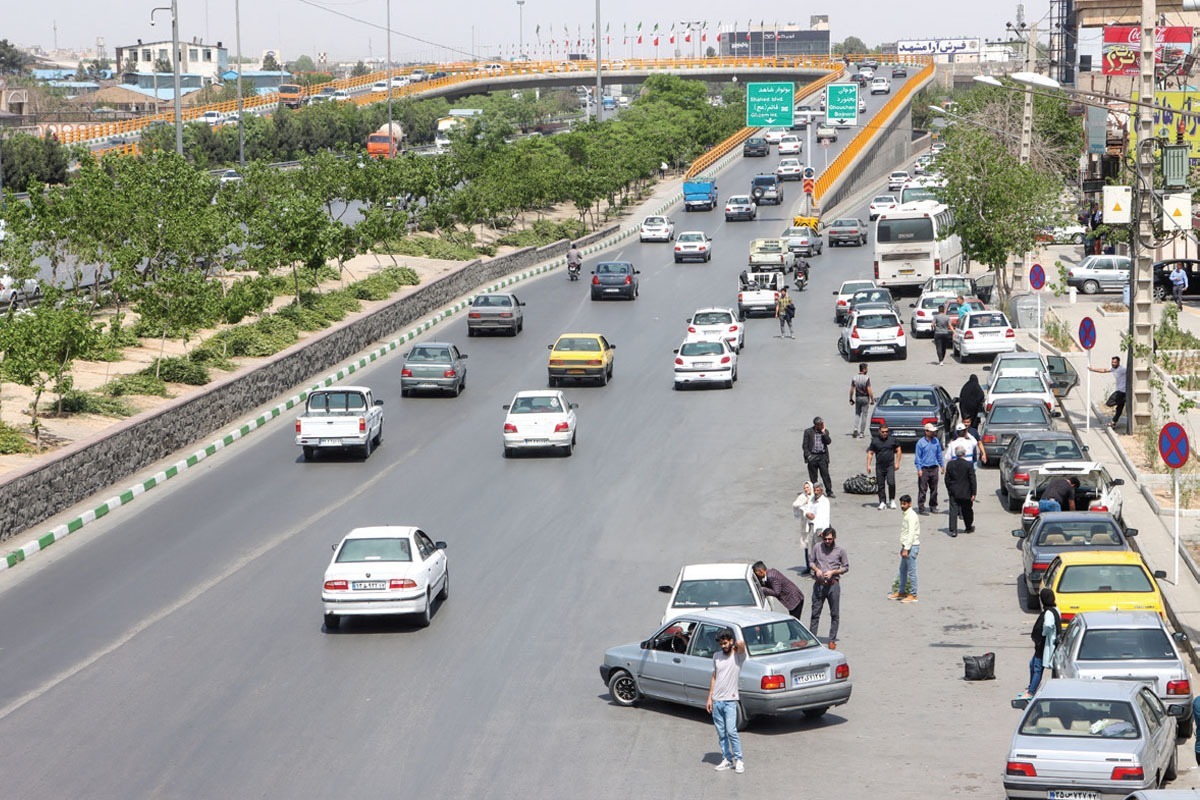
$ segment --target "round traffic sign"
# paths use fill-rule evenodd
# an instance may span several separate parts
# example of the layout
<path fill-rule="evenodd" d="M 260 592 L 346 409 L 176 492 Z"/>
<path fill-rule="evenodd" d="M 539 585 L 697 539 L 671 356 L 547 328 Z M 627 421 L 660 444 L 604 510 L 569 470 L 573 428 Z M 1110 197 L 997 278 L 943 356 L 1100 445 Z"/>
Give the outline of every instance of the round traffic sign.
<path fill-rule="evenodd" d="M 803 178 L 810 179 L 815 178 L 815 169 L 811 167 L 806 167 L 803 172 Z"/>
<path fill-rule="evenodd" d="M 1178 469 L 1184 466 L 1188 460 L 1190 446 L 1187 434 L 1181 425 L 1175 422 L 1167 422 L 1160 431 L 1158 443 L 1160 455 L 1166 465 L 1173 469 Z"/>
<path fill-rule="evenodd" d="M 1029 283 L 1032 289 L 1037 290 L 1041 290 L 1045 284 L 1045 273 L 1043 267 L 1039 264 L 1034 264 L 1031 268 L 1029 275 Z"/>
<path fill-rule="evenodd" d="M 1080 344 L 1085 350 L 1090 350 L 1096 345 L 1096 327 L 1092 317 L 1084 317 L 1079 324 L 1078 332 L 1078 336 Z"/>

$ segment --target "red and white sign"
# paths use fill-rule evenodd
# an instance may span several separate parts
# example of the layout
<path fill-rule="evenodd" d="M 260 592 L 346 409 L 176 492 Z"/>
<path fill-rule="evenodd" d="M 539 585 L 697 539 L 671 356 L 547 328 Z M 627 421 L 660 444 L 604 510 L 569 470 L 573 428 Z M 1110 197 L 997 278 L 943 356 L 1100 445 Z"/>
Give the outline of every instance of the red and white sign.
<path fill-rule="evenodd" d="M 1141 27 L 1135 26 L 1106 26 L 1103 33 L 1102 56 L 1102 71 L 1104 75 L 1139 75 Z M 1193 30 L 1190 26 L 1156 27 L 1155 60 L 1158 67 L 1180 63 L 1192 52 Z"/>

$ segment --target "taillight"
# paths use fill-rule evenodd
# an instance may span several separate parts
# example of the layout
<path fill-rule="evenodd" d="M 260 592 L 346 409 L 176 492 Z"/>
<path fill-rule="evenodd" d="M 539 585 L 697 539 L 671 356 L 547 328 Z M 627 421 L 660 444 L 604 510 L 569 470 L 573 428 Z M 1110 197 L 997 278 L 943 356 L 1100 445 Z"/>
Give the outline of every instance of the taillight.
<path fill-rule="evenodd" d="M 560 422 L 556 424 L 555 431 L 556 433 L 569 431 L 569 426 L 567 422 Z"/>
<path fill-rule="evenodd" d="M 975 338 L 974 336 L 974 332 L 972 331 L 966 331 L 964 334 L 963 338 L 966 339 L 971 339 Z"/>
<path fill-rule="evenodd" d="M 857 326 L 854 326 L 851 331 L 850 335 L 851 336 L 849 337 L 854 339 L 858 338 L 858 333 Z"/>
<path fill-rule="evenodd" d="M 1074 278 L 1075 276 L 1074 270 L 1068 270 L 1068 277 L 1070 278 Z"/>
<path fill-rule="evenodd" d="M 684 365 L 684 361 L 681 357 L 677 357 L 675 360 L 675 364 L 678 365 Z"/>
<path fill-rule="evenodd" d="M 324 583 L 324 589 L 330 591 L 347 590 L 349 587 L 348 581 L 344 580 L 331 580 Z"/>
<path fill-rule="evenodd" d="M 722 364 L 727 364 L 731 363 L 731 357 L 727 355 L 723 357 L 722 358 L 720 362 Z"/>
<path fill-rule="evenodd" d="M 989 402 L 986 406 L 986 410 L 989 414 L 992 409 L 993 405 L 994 404 Z"/>
<path fill-rule="evenodd" d="M 1012 477 L 1014 484 L 1028 485 L 1029 481 L 1029 473 L 1022 473 L 1014 472 Z"/>
<path fill-rule="evenodd" d="M 901 324 L 897 330 L 897 337 L 902 339 L 905 335 L 905 331 L 904 328 Z"/>
<path fill-rule="evenodd" d="M 593 285 L 599 285 L 600 283 L 598 276 L 593 276 L 593 282 L 592 280 Z"/>
<path fill-rule="evenodd" d="M 682 248 L 680 245 L 676 245 L 674 249 L 676 253 L 677 252 L 679 252 L 683 249 Z"/>
<path fill-rule="evenodd" d="M 501 318 L 512 318 L 513 314 L 509 312 L 503 312 L 499 314 L 500 319 Z"/>
<path fill-rule="evenodd" d="M 1022 512 L 1023 516 L 1038 516 L 1040 513 L 1040 507 L 1035 504 L 1033 505 L 1027 505 L 1023 507 Z"/>
<path fill-rule="evenodd" d="M 1026 762 L 1018 762 L 1008 761 L 1006 767 L 1006 775 L 1014 776 L 1033 777 L 1037 777 L 1037 773 L 1033 764 Z"/>
<path fill-rule="evenodd" d="M 698 330 L 693 326 L 689 326 L 688 329 L 687 329 L 689 333 L 694 333 Z"/>
<path fill-rule="evenodd" d="M 878 425 L 881 426 L 886 422 L 884 418 L 872 417 L 870 423 L 873 427 Z"/>
<path fill-rule="evenodd" d="M 982 439 L 984 443 L 991 443 L 993 444 L 997 442 L 997 437 L 993 434 L 988 433 L 983 435 Z"/>
<path fill-rule="evenodd" d="M 585 362 L 587 366 L 598 366 L 602 364 L 602 361 L 599 359 L 590 359 Z"/>
<path fill-rule="evenodd" d="M 1034 561 L 1031 566 L 1031 570 L 1035 572 L 1045 572 L 1048 568 L 1050 562 L 1042 562 Z"/>
<path fill-rule="evenodd" d="M 1100 504 L 1090 506 L 1089 511 L 1096 512 L 1103 512 L 1108 513 L 1109 509 L 1106 505 Z"/>
<path fill-rule="evenodd" d="M 366 421 L 364 417 L 360 417 L 358 421 L 358 427 L 359 433 L 364 433 L 366 430 Z"/>
<path fill-rule="evenodd" d="M 453 369 L 449 369 L 443 372 L 443 378 L 452 378 L 456 377 L 456 371 Z"/>
<path fill-rule="evenodd" d="M 1073 620 L 1075 613 L 1073 612 L 1060 612 L 1060 617 L 1063 625 L 1066 626 L 1069 622 Z"/>
<path fill-rule="evenodd" d="M 295 422 L 295 430 L 296 434 L 300 434 L 301 432 L 301 423 L 299 419 L 298 418 Z"/>
<path fill-rule="evenodd" d="M 728 329 L 729 332 L 734 333 L 738 331 L 739 327 L 738 325 L 731 325 Z"/>
<path fill-rule="evenodd" d="M 468 318 L 473 319 L 480 319 L 482 316 L 480 312 L 469 312 Z"/>
<path fill-rule="evenodd" d="M 743 297 L 743 293 L 739 292 L 737 296 L 739 303 L 742 301 Z"/>
<path fill-rule="evenodd" d="M 517 433 L 517 428 L 515 424 L 506 422 L 504 425 L 504 433 Z"/>
<path fill-rule="evenodd" d="M 1013 329 L 1009 328 L 1010 329 L 1007 329 L 1005 334 L 1006 338 L 1015 338 L 1015 332 Z"/>
<path fill-rule="evenodd" d="M 403 368 L 401 374 L 402 377 L 412 377 L 412 373 L 411 369 Z"/>
<path fill-rule="evenodd" d="M 847 663 L 842 663 L 837 666 L 835 670 L 835 679 L 847 679 L 850 675 L 850 669 Z"/>
<path fill-rule="evenodd" d="M 839 299 L 836 304 L 839 307 L 843 307 L 847 306 L 847 301 L 840 299 Z"/>
<path fill-rule="evenodd" d="M 763 690 L 776 690 L 785 688 L 786 684 L 784 676 L 780 675 L 766 675 L 761 678 L 760 687 Z"/>
<path fill-rule="evenodd" d="M 1140 781 L 1144 779 L 1144 769 L 1140 766 L 1133 767 L 1121 766 L 1113 768 L 1110 780 L 1135 780 Z"/>
<path fill-rule="evenodd" d="M 879 262 L 875 260 L 874 265 L 874 278 L 878 280 L 880 276 L 879 273 Z"/>
<path fill-rule="evenodd" d="M 941 263 L 941 259 L 937 259 L 935 258 L 934 262 L 935 274 L 941 274 L 941 269 L 942 265 Z"/>
<path fill-rule="evenodd" d="M 389 579 L 388 589 L 411 589 L 416 588 L 417 584 L 411 579 L 404 578 L 406 579 Z"/>
<path fill-rule="evenodd" d="M 701 252 L 705 251 L 707 246 L 705 245 L 699 245 L 697 249 Z"/>
<path fill-rule="evenodd" d="M 1167 694 L 1172 695 L 1186 695 L 1190 694 L 1190 680 L 1183 680 L 1169 681 L 1167 685 Z"/>

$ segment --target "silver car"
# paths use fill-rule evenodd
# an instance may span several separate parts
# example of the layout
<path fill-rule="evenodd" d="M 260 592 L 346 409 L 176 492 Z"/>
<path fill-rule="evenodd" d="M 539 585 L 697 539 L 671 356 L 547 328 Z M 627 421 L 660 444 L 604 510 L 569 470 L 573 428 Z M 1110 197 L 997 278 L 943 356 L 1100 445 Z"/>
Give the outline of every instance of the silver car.
<path fill-rule="evenodd" d="M 1186 711 L 1177 721 L 1177 737 L 1181 742 L 1191 738 L 1194 728 L 1189 671 L 1171 639 L 1181 640 L 1183 634 L 1171 635 L 1159 614 L 1146 611 L 1123 611 L 1119 612 L 1083 612 L 1073 618 L 1055 651 L 1050 666 L 1053 677 L 1112 680 L 1117 679 L 1137 681 L 1150 687 L 1164 705 L 1182 704 Z"/>
<path fill-rule="evenodd" d="M 468 337 L 475 336 L 484 331 L 502 331 L 513 337 L 523 330 L 523 303 L 512 293 L 489 293 L 476 296 L 472 303 L 467 315 Z"/>
<path fill-rule="evenodd" d="M 631 707 L 646 697 L 705 709 L 713 668 L 713 655 L 719 648 L 716 635 L 723 629 L 733 629 L 736 638 L 746 641 L 748 656 L 739 676 L 739 728 L 754 717 L 801 712 L 807 718 L 819 718 L 831 707 L 848 702 L 852 688 L 849 666 L 843 652 L 828 649 L 798 621 L 786 613 L 734 607 L 724 609 L 681 614 L 668 621 L 645 640 L 608 649 L 599 672 L 616 704 Z"/>
<path fill-rule="evenodd" d="M 784 230 L 780 237 L 786 241 L 789 250 L 795 254 L 810 257 L 821 254 L 823 247 L 823 241 L 820 234 L 813 228 L 809 226 L 790 226 Z"/>
<path fill-rule="evenodd" d="M 1151 689 L 1137 681 L 1111 680 L 1050 679 L 1032 699 L 1015 699 L 1011 704 L 1026 711 L 1012 738 L 1003 777 L 1006 797 L 1042 800 L 1058 798 L 1090 798 L 1094 800 L 1121 800 L 1134 791 L 1158 787 L 1177 778 L 1176 719 L 1185 713 L 1182 704 L 1165 707 Z"/>
<path fill-rule="evenodd" d="M 1068 285 L 1077 288 L 1085 294 L 1093 294 L 1103 291 L 1120 291 L 1130 282 L 1131 259 L 1127 256 L 1113 255 L 1094 255 L 1085 257 L 1078 265 L 1068 270 Z"/>
<path fill-rule="evenodd" d="M 401 395 L 405 397 L 410 396 L 419 391 L 447 392 L 457 397 L 465 387 L 467 355 L 460 352 L 456 346 L 449 343 L 430 342 L 417 345 L 406 354 L 401 373 Z"/>
<path fill-rule="evenodd" d="M 1026 589 L 1025 605 L 1031 610 L 1040 610 L 1039 591 L 1047 569 L 1054 558 L 1064 553 L 1083 550 L 1092 551 L 1127 551 L 1131 549 L 1128 538 L 1137 535 L 1137 529 L 1123 529 L 1111 515 L 1085 511 L 1042 512 L 1029 531 L 1014 529 L 1011 534 L 1019 540 L 1023 566 L 1023 579 Z"/>

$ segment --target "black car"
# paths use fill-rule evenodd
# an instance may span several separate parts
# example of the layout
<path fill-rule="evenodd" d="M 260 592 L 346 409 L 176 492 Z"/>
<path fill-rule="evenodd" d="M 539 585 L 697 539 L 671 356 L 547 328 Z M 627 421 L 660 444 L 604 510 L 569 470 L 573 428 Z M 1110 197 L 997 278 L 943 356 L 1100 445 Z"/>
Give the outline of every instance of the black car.
<path fill-rule="evenodd" d="M 867 79 L 862 73 L 858 73 L 853 76 L 853 80 L 861 87 L 866 87 L 868 83 Z"/>
<path fill-rule="evenodd" d="M 1188 285 L 1183 293 L 1184 297 L 1200 297 L 1200 260 L 1182 259 L 1174 259 L 1154 263 L 1152 268 L 1154 300 L 1159 302 L 1172 298 L 1173 294 L 1173 288 L 1169 275 L 1176 264 L 1182 265 L 1187 273 Z"/>
<path fill-rule="evenodd" d="M 902 65 L 894 65 L 892 68 L 891 75 L 893 78 L 900 77 L 907 77 L 908 74 L 906 66 Z"/>
<path fill-rule="evenodd" d="M 635 300 L 639 292 L 639 282 L 637 276 L 641 273 L 629 262 L 602 262 L 597 264 L 592 274 L 591 299 L 596 300 L 613 297 Z"/>
<path fill-rule="evenodd" d="M 751 137 L 745 141 L 743 148 L 743 157 L 764 157 L 769 156 L 770 151 L 770 147 L 767 141 L 761 137 Z"/>
<path fill-rule="evenodd" d="M 1028 491 L 1031 470 L 1050 462 L 1067 461 L 1089 461 L 1087 446 L 1080 443 L 1070 431 L 1050 430 L 1035 431 L 1031 430 L 1016 433 L 999 459 L 1000 491 L 1005 498 L 1008 511 L 1020 510 Z"/>
<path fill-rule="evenodd" d="M 889 289 L 880 287 L 856 291 L 850 298 L 848 314 L 851 314 L 865 304 L 876 304 L 894 311 L 899 317 L 899 309 Z"/>
<path fill-rule="evenodd" d="M 1051 561 L 1057 556 L 1073 550 L 1106 551 L 1126 551 L 1131 549 L 1127 538 L 1138 535 L 1137 529 L 1124 529 L 1110 514 L 1089 511 L 1042 512 L 1027 534 L 1024 529 L 1013 529 L 1012 536 L 1018 538 L 1022 556 L 1027 609 L 1036 610 L 1040 608 L 1039 592 L 1042 579 Z"/>
<path fill-rule="evenodd" d="M 886 422 L 892 438 L 901 443 L 914 443 L 924 435 L 924 425 L 932 420 L 938 428 L 937 437 L 944 443 L 947 438 L 947 432 L 953 429 L 958 418 L 957 403 L 958 398 L 952 398 L 941 385 L 896 385 L 888 388 L 877 397 L 870 423 L 872 435 L 877 434 L 880 426 Z"/>

